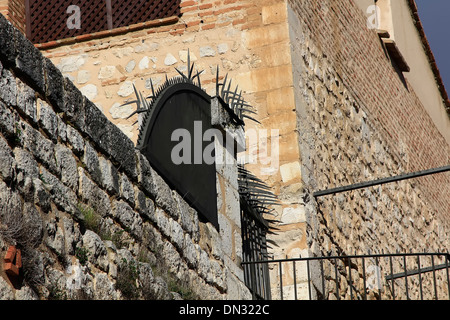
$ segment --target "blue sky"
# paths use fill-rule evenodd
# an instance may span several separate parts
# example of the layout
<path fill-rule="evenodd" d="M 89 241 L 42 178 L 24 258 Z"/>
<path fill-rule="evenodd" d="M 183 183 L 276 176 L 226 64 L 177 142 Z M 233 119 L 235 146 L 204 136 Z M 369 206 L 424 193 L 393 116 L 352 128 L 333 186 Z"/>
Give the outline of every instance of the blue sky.
<path fill-rule="evenodd" d="M 449 22 L 450 18 L 450 0 L 416 0 L 419 16 L 434 55 L 445 86 L 448 93 L 450 93 L 450 26 Z"/>

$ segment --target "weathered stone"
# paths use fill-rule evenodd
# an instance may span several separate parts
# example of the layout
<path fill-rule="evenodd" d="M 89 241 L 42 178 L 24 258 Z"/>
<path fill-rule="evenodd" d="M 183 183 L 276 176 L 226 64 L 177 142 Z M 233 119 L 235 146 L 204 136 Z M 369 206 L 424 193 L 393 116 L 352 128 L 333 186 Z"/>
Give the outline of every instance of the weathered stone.
<path fill-rule="evenodd" d="M 135 129 L 132 125 L 126 124 L 117 124 L 117 126 L 129 139 L 133 139 L 132 138 L 134 134 L 134 129 Z"/>
<path fill-rule="evenodd" d="M 100 164 L 97 152 L 91 145 L 90 143 L 86 142 L 85 143 L 85 149 L 84 154 L 82 160 L 85 165 L 87 170 L 90 174 L 92 178 L 97 184 L 101 184 L 102 178 L 100 167 Z"/>
<path fill-rule="evenodd" d="M 37 113 L 35 100 L 35 91 L 27 85 L 18 79 L 17 80 L 17 107 L 27 116 L 35 123 L 37 120 Z"/>
<path fill-rule="evenodd" d="M 217 47 L 219 54 L 226 54 L 224 53 L 228 52 L 229 48 L 227 43 L 222 43 L 217 46 Z"/>
<path fill-rule="evenodd" d="M 120 196 L 128 202 L 134 207 L 135 201 L 134 189 L 132 184 L 128 178 L 125 174 L 121 174 L 119 179 L 120 185 Z"/>
<path fill-rule="evenodd" d="M 192 268 L 196 269 L 198 264 L 199 256 L 200 249 L 198 245 L 193 243 L 193 242 L 189 234 L 184 234 L 183 254 L 186 259 L 188 263 Z"/>
<path fill-rule="evenodd" d="M 106 67 L 101 67 L 99 72 L 98 75 L 98 79 L 108 79 L 113 77 L 115 73 L 116 69 L 116 67 L 114 66 L 104 66 Z"/>
<path fill-rule="evenodd" d="M 170 221 L 169 219 L 163 210 L 157 207 L 155 213 L 156 223 L 161 233 L 167 237 L 169 237 L 171 232 L 170 225 Z"/>
<path fill-rule="evenodd" d="M 136 107 L 133 105 L 127 105 L 123 106 L 119 103 L 114 103 L 110 109 L 109 112 L 110 112 L 113 119 L 127 119 L 134 111 Z"/>
<path fill-rule="evenodd" d="M 142 220 L 139 215 L 139 214 L 134 211 L 126 202 L 122 201 L 123 200 L 119 201 L 115 200 L 113 204 L 113 208 L 112 213 L 114 218 L 118 220 L 124 227 L 129 229 L 132 235 L 133 235 L 139 239 L 142 239 Z"/>
<path fill-rule="evenodd" d="M 2 58 L 2 63 L 7 63 L 15 66 L 15 61 L 18 53 L 17 52 L 15 42 L 15 36 L 17 35 L 16 30 L 10 22 L 2 15 L 0 17 L 0 54 Z"/>
<path fill-rule="evenodd" d="M 45 244 L 51 248 L 53 250 L 60 256 L 64 257 L 66 255 L 65 248 L 65 242 L 63 229 L 59 227 L 58 223 L 57 223 L 56 219 L 52 218 L 51 220 L 46 223 L 46 231 Z"/>
<path fill-rule="evenodd" d="M 80 130 L 84 130 L 85 126 L 85 118 L 84 101 L 84 97 L 80 90 L 70 81 L 68 79 L 64 79 L 64 87 L 63 104 L 60 108 L 60 111 L 64 112 L 68 119 L 74 127 Z"/>
<path fill-rule="evenodd" d="M 39 206 L 44 212 L 48 212 L 50 210 L 51 202 L 51 197 L 50 192 L 42 180 L 38 178 L 34 178 L 36 179 L 32 179 L 34 191 L 34 204 Z"/>
<path fill-rule="evenodd" d="M 121 86 L 118 91 L 117 94 L 122 97 L 126 97 L 131 95 L 134 91 L 133 86 L 133 82 L 129 81 L 125 81 Z"/>
<path fill-rule="evenodd" d="M 172 191 L 165 181 L 164 181 L 154 169 L 150 167 L 152 188 L 152 195 L 154 196 L 156 201 L 156 205 L 160 206 L 167 212 L 175 219 L 178 220 L 178 215 L 179 213 L 177 209 L 177 204 L 174 199 L 172 195 Z"/>
<path fill-rule="evenodd" d="M 137 180 L 136 160 L 135 151 L 135 147 L 132 141 L 119 129 L 115 125 L 108 121 L 104 121 L 103 125 L 106 129 L 106 136 L 103 144 L 99 146 L 104 149 L 107 154 L 109 154 L 114 161 L 121 164 L 121 168 L 128 176 L 133 182 Z"/>
<path fill-rule="evenodd" d="M 63 216 L 63 227 L 65 238 L 65 247 L 66 253 L 70 255 L 74 255 L 76 254 L 76 250 L 75 249 L 77 245 L 82 239 L 81 233 L 79 229 L 78 224 L 75 224 L 73 219 L 71 217 Z"/>
<path fill-rule="evenodd" d="M 131 73 L 134 69 L 136 66 L 136 61 L 134 60 L 130 60 L 127 64 L 125 68 L 126 72 Z"/>
<path fill-rule="evenodd" d="M 80 70 L 77 75 L 77 83 L 79 84 L 83 84 L 87 83 L 90 79 L 91 78 L 91 74 L 89 70 Z"/>
<path fill-rule="evenodd" d="M 35 292 L 28 286 L 23 286 L 20 290 L 16 290 L 15 295 L 15 299 L 18 300 L 24 300 L 28 301 L 35 300 L 39 300 L 39 297 L 36 292 Z"/>
<path fill-rule="evenodd" d="M 15 133 L 15 119 L 14 115 L 2 101 L 0 101 L 0 128 L 2 131 L 3 135 L 8 136 L 13 136 Z"/>
<path fill-rule="evenodd" d="M 28 124 L 21 121 L 18 127 L 18 132 L 19 138 L 24 148 L 30 151 L 35 157 L 41 161 L 53 172 L 57 172 L 56 162 L 54 155 L 54 146 L 52 142 L 43 136 L 40 132 L 36 130 Z"/>
<path fill-rule="evenodd" d="M 98 90 L 96 86 L 92 84 L 89 84 L 80 88 L 81 93 L 88 99 L 90 100 L 94 100 L 97 96 L 98 94 Z"/>
<path fill-rule="evenodd" d="M 36 101 L 38 112 L 38 118 L 39 124 L 44 130 L 48 135 L 51 140 L 56 141 L 58 136 L 58 121 L 56 113 L 53 110 L 47 103 L 39 99 Z"/>
<path fill-rule="evenodd" d="M 3 102 L 9 106 L 16 106 L 17 104 L 17 84 L 15 79 L 12 73 L 7 69 L 2 69 L 1 71 L 0 86 L 3 90 L 0 90 L 0 98 Z"/>
<path fill-rule="evenodd" d="M 66 147 L 58 143 L 55 148 L 55 155 L 60 174 L 61 174 L 61 181 L 66 185 L 72 189 L 76 191 L 78 184 L 78 173 L 77 164 L 75 159 L 71 151 Z"/>
<path fill-rule="evenodd" d="M 84 56 L 78 55 L 80 56 L 72 56 L 64 58 L 62 58 L 60 62 L 57 66 L 63 74 L 64 73 L 76 71 L 82 66 L 86 63 L 86 57 Z"/>
<path fill-rule="evenodd" d="M 107 192 L 115 194 L 119 193 L 119 179 L 118 172 L 114 165 L 108 160 L 107 160 L 101 156 L 100 155 L 99 159 L 102 181 L 102 186 L 107 189 L 106 190 Z"/>
<path fill-rule="evenodd" d="M 232 229 L 229 221 L 223 214 L 219 213 L 218 214 L 218 221 L 220 228 L 220 234 L 222 241 L 222 248 L 224 253 L 230 257 L 232 257 L 231 256 L 233 252 Z"/>
<path fill-rule="evenodd" d="M 203 57 L 214 57 L 216 55 L 216 51 L 210 46 L 203 46 L 205 47 L 200 47 L 200 56 Z"/>
<path fill-rule="evenodd" d="M 187 50 L 181 50 L 180 52 L 179 50 L 179 55 L 180 59 L 183 63 L 187 63 L 188 61 L 188 56 L 189 54 L 190 61 L 191 63 L 197 61 L 198 59 L 196 55 L 192 52 L 188 52 Z"/>
<path fill-rule="evenodd" d="M 6 140 L 0 134 L 0 173 L 3 179 L 7 181 L 11 180 L 14 176 L 16 167 L 16 161 L 14 157 L 13 153 Z"/>
<path fill-rule="evenodd" d="M 2 278 L 4 277 L 0 277 L 0 300 L 12 300 L 14 299 L 14 295 L 13 288 L 9 285 L 7 281 Z"/>
<path fill-rule="evenodd" d="M 18 30 L 15 30 L 15 44 L 17 52 L 16 63 L 16 67 L 21 74 L 28 79 L 29 82 L 31 82 L 34 88 L 41 93 L 45 92 L 44 91 L 44 58 L 40 51 Z"/>
<path fill-rule="evenodd" d="M 138 65 L 140 70 L 144 70 L 149 68 L 149 64 L 150 60 L 149 57 L 145 56 L 140 60 L 139 65 Z"/>
<path fill-rule="evenodd" d="M 99 214 L 103 217 L 105 217 L 111 214 L 111 206 L 109 198 L 106 192 L 99 188 L 93 181 L 89 179 L 85 172 L 83 168 L 79 167 L 78 170 L 80 179 L 79 180 L 79 194 L 82 200 L 86 201 L 89 206 L 91 207 Z"/>
<path fill-rule="evenodd" d="M 94 232 L 90 230 L 86 230 L 82 238 L 83 242 L 83 246 L 88 252 L 88 258 L 89 262 L 90 262 L 104 271 L 107 271 L 109 263 L 108 264 L 107 252 L 106 248 L 101 239 L 99 235 Z"/>
<path fill-rule="evenodd" d="M 84 152 L 84 141 L 82 137 L 79 132 L 70 125 L 68 125 L 67 128 L 67 139 L 72 146 L 72 149 L 75 154 L 79 156 L 82 156 Z"/>
<path fill-rule="evenodd" d="M 171 234 L 170 239 L 171 237 L 172 243 L 180 250 L 184 249 L 183 248 L 184 236 L 183 230 L 179 223 L 172 219 L 170 219 L 170 224 Z"/>
<path fill-rule="evenodd" d="M 44 188 L 50 191 L 52 201 L 57 205 L 60 210 L 70 213 L 75 213 L 75 205 L 77 202 L 77 197 L 74 191 L 67 187 L 57 178 L 52 174 L 45 169 L 46 168 L 41 167 L 41 171 L 40 178 L 44 184 Z"/>
<path fill-rule="evenodd" d="M 178 62 L 176 58 L 170 53 L 168 53 L 165 58 L 164 63 L 165 65 L 170 66 L 176 64 Z"/>
<path fill-rule="evenodd" d="M 291 162 L 293 163 L 284 164 L 280 166 L 280 171 L 283 182 L 287 182 L 292 180 L 301 178 L 301 168 L 299 162 Z"/>
<path fill-rule="evenodd" d="M 65 92 L 65 81 L 70 81 L 65 79 L 61 73 L 52 62 L 49 58 L 44 58 L 44 64 L 45 86 L 45 93 L 47 98 L 54 108 L 60 111 L 65 111 L 65 102 L 64 98 Z"/>
<path fill-rule="evenodd" d="M 283 209 L 283 212 L 281 218 L 281 224 L 288 224 L 305 222 L 306 221 L 305 217 L 305 213 L 304 206 L 299 206 L 301 207 L 288 207 Z"/>
<path fill-rule="evenodd" d="M 110 280 L 106 274 L 102 273 L 95 273 L 94 278 L 94 299 L 97 300 L 116 300 L 118 297 L 117 291 L 115 289 L 114 283 Z"/>
<path fill-rule="evenodd" d="M 44 222 L 40 214 L 33 203 L 27 202 L 24 203 L 23 212 L 24 223 L 27 227 L 28 232 L 27 237 L 28 242 L 27 245 L 31 247 L 36 248 L 40 245 L 43 239 L 44 235 Z"/>

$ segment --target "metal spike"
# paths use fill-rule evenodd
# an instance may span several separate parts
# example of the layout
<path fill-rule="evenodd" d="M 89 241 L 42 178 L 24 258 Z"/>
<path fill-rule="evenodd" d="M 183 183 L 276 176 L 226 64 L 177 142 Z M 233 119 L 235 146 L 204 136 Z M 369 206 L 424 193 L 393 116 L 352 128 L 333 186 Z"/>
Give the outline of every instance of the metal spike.
<path fill-rule="evenodd" d="M 217 66 L 216 71 L 216 96 L 219 96 L 219 85 L 220 87 L 219 80 L 219 66 Z"/>

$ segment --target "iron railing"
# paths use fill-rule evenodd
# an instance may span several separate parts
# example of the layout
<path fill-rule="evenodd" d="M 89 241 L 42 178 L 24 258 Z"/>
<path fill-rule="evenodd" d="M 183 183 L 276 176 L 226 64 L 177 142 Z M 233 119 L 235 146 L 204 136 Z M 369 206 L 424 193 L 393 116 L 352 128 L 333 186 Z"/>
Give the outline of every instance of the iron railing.
<path fill-rule="evenodd" d="M 274 259 L 243 262 L 243 266 L 248 270 L 256 269 L 260 266 L 267 266 L 270 275 L 272 299 L 285 300 L 427 300 L 450 299 L 450 282 L 449 278 L 450 258 L 450 253 L 404 253 L 355 255 Z"/>

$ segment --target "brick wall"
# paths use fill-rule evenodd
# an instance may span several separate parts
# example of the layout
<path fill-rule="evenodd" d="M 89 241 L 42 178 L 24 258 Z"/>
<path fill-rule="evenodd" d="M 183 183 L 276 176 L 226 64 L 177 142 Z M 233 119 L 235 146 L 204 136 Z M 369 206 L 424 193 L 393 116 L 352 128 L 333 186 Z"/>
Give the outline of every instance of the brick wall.
<path fill-rule="evenodd" d="M 132 141 L 119 129 L 59 71 L 49 59 L 43 57 L 40 52 L 0 14 L 0 155 L 0 250 L 2 257 L 12 244 L 21 250 L 25 281 L 7 277 L 0 263 L 0 299 L 174 299 L 178 298 L 223 299 L 249 299 L 250 295 L 243 282 L 243 272 L 240 268 L 241 254 L 239 234 L 239 203 L 235 201 L 237 192 L 237 168 L 220 171 L 221 185 L 233 184 L 235 188 L 218 193 L 222 227 L 233 233 L 224 235 L 209 224 L 199 221 L 197 212 L 153 170 L 146 158 L 136 150 Z M 178 289 L 167 287 L 175 279 Z M 179 296 L 188 292 L 193 296 Z"/>
<path fill-rule="evenodd" d="M 4 15 L 12 24 L 24 34 L 25 34 L 26 30 L 25 7 L 25 0 L 0 0 L 0 13 Z"/>
<path fill-rule="evenodd" d="M 310 193 L 316 191 L 404 173 L 449 165 L 450 148 L 438 131 L 413 91 L 395 70 L 386 56 L 375 32 L 367 29 L 364 14 L 351 2 L 322 2 L 306 1 L 289 1 L 288 12 L 292 52 L 294 89 L 297 113 L 303 187 Z M 307 235 L 307 247 L 312 255 L 320 256 L 354 254 L 436 251 L 447 251 L 450 241 L 448 224 L 450 180 L 449 174 L 445 173 L 390 184 L 327 196 L 309 200 L 306 205 Z M 335 299 L 335 282 L 327 280 L 324 293 L 319 276 L 313 283 L 314 292 L 327 299 Z M 349 299 L 349 288 L 340 291 L 340 299 Z M 352 277 L 361 272 L 362 265 L 352 266 Z M 382 290 L 382 298 L 389 298 L 389 290 Z M 433 297 L 433 291 L 427 291 L 426 297 Z M 379 293 L 371 292 L 372 298 Z"/>
<path fill-rule="evenodd" d="M 404 84 L 401 77 L 393 69 L 386 57 L 375 32 L 363 27 L 365 23 L 365 17 L 357 6 L 352 3 L 337 2 L 326 5 L 309 1 L 299 3 L 289 2 L 298 15 L 307 33 L 316 46 L 339 73 L 344 86 L 351 92 L 357 102 L 373 121 L 374 128 L 384 137 L 392 151 L 395 155 L 405 154 L 407 161 L 403 162 L 405 172 L 415 171 L 447 165 L 449 162 L 450 148 L 429 117 L 414 92 Z M 448 217 L 450 206 L 447 195 L 449 191 L 448 177 L 444 174 L 423 178 L 423 184 L 424 192 L 428 194 L 432 206 L 438 210 L 443 217 Z M 404 145 L 404 150 L 399 148 Z"/>

